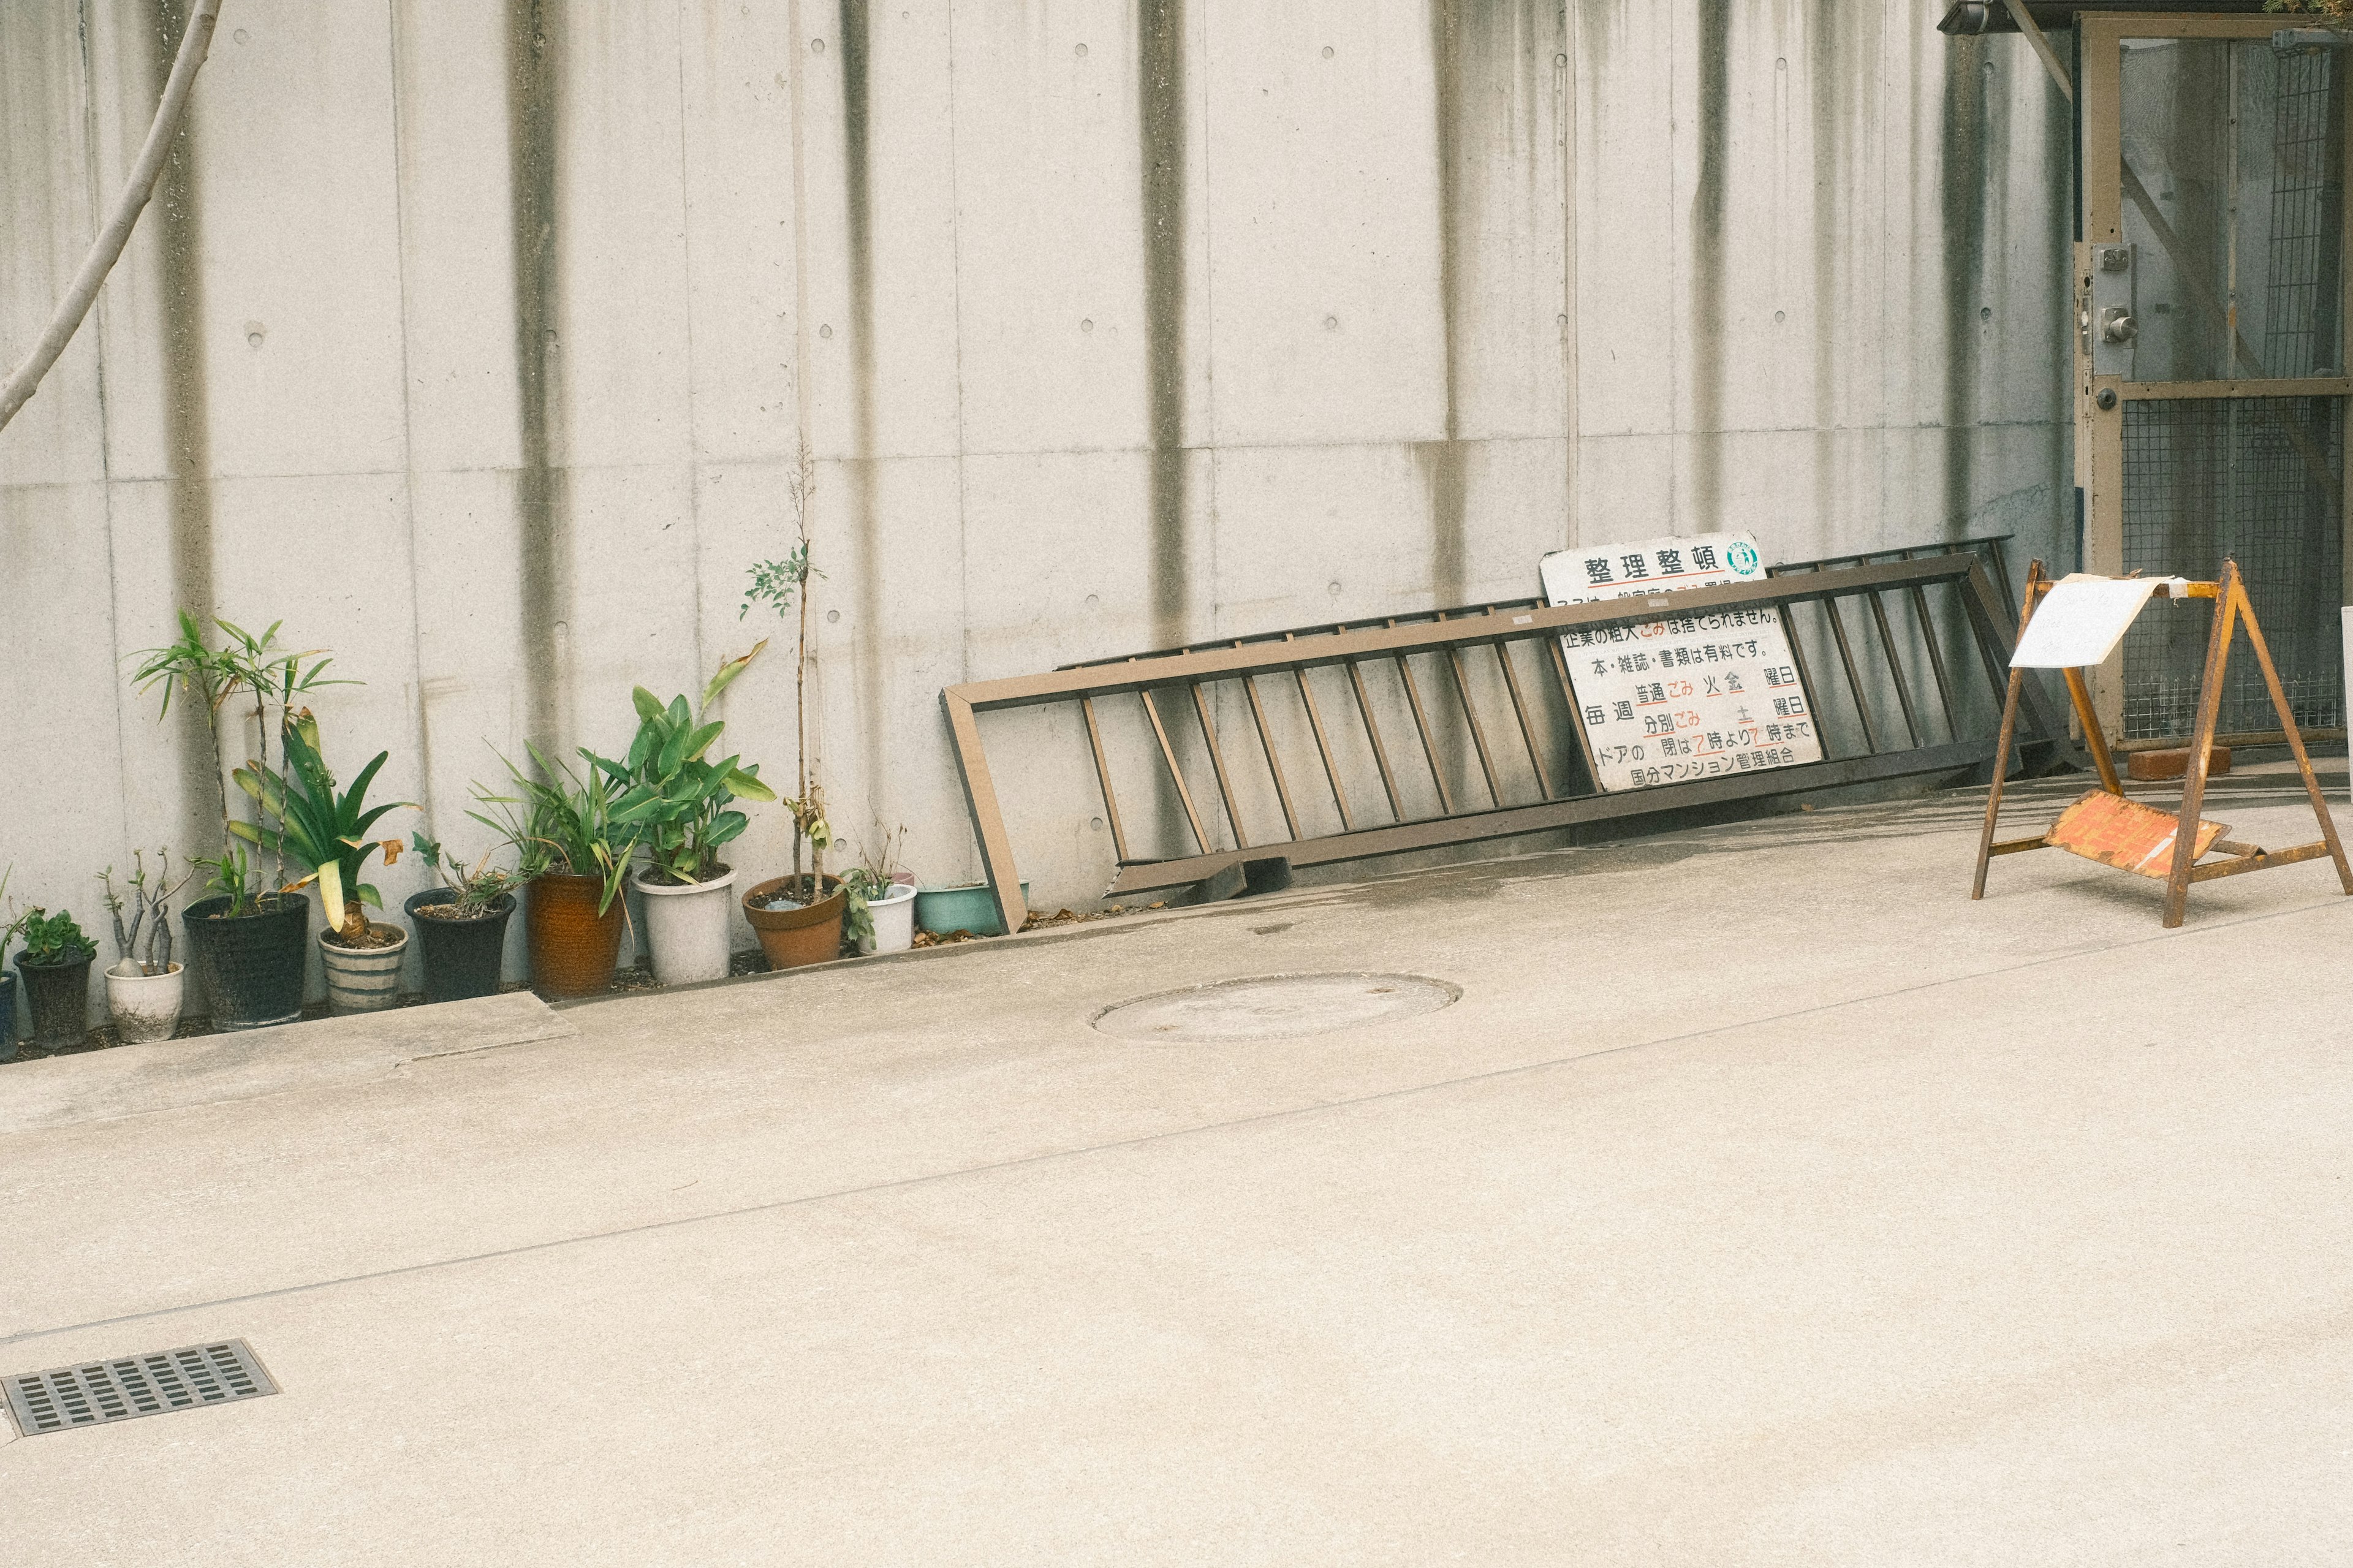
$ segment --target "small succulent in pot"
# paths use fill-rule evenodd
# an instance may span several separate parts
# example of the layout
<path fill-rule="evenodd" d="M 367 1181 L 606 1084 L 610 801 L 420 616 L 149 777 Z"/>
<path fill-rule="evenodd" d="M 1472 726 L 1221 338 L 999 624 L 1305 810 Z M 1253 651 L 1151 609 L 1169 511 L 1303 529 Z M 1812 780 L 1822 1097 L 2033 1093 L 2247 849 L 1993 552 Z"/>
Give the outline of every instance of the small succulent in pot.
<path fill-rule="evenodd" d="M 169 848 L 158 848 L 158 868 L 151 874 L 143 862 L 143 851 L 134 850 L 134 870 L 126 879 L 128 896 L 117 891 L 111 866 L 99 875 L 106 889 L 105 900 L 111 920 L 115 943 L 121 961 L 137 965 L 140 974 L 150 977 L 166 974 L 173 967 L 174 937 L 170 903 L 194 877 L 193 867 L 175 882 L 171 879 Z"/>
<path fill-rule="evenodd" d="M 420 831 L 412 836 L 412 847 L 433 869 L 442 884 L 454 896 L 446 901 L 417 905 L 411 912 L 421 917 L 441 920 L 473 920 L 488 914 L 499 900 L 529 883 L 533 873 L 525 868 L 492 868 L 490 863 L 496 847 L 486 850 L 470 867 L 454 856 L 446 856 L 444 845 Z"/>
<path fill-rule="evenodd" d="M 62 910 L 51 916 L 41 906 L 34 906 L 19 921 L 24 949 L 17 961 L 20 967 L 58 967 L 90 962 L 96 956 L 97 945 L 82 931 L 69 911 Z"/>

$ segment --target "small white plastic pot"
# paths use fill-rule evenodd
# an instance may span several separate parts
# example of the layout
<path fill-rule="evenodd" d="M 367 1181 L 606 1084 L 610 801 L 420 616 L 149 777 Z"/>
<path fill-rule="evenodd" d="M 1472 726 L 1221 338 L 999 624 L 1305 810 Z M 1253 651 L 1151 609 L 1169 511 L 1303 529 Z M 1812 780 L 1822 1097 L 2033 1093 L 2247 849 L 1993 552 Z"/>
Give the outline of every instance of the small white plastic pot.
<path fill-rule="evenodd" d="M 732 898 L 728 895 L 736 877 L 732 868 L 712 880 L 685 886 L 649 881 L 641 872 L 634 879 L 634 887 L 643 897 L 643 924 L 655 979 L 662 985 L 678 985 L 727 977 L 730 968 Z"/>
<path fill-rule="evenodd" d="M 110 1017 L 120 1043 L 126 1044 L 167 1040 L 174 1036 L 184 1005 L 185 971 L 181 963 L 172 963 L 164 973 L 147 976 L 139 962 L 125 959 L 110 967 L 105 975 Z"/>
<path fill-rule="evenodd" d="M 371 921 L 369 930 L 380 937 L 389 933 L 398 938 L 382 946 L 364 949 L 347 948 L 329 940 L 330 932 L 322 930 L 315 939 L 323 958 L 331 1014 L 340 1016 L 382 1010 L 397 1005 L 399 981 L 410 933 L 404 928 Z"/>
<path fill-rule="evenodd" d="M 911 883 L 894 882 L 882 899 L 868 900 L 874 935 L 859 942 L 861 953 L 886 953 L 908 951 L 912 946 L 915 887 Z"/>

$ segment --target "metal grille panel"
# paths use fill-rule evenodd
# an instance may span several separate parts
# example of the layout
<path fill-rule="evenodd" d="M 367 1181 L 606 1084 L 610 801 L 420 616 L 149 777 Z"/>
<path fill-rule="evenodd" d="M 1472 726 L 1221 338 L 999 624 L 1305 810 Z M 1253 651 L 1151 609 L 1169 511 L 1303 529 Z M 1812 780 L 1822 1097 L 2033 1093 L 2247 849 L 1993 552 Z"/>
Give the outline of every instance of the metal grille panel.
<path fill-rule="evenodd" d="M 244 1341 L 232 1339 L 7 1377 L 5 1384 L 11 1413 L 20 1431 L 26 1436 L 277 1394 L 278 1388 Z"/>
<path fill-rule="evenodd" d="M 2338 619 L 2341 570 L 2344 400 L 2336 397 L 2147 401 L 2127 405 L 2125 415 L 2125 570 L 2214 579 L 2227 556 L 2240 563 L 2299 727 L 2334 727 L 2343 713 L 2344 673 Z M 2129 740 L 2187 735 L 2193 722 L 2212 606 L 2211 600 L 2155 606 L 2136 624 L 2125 642 L 2124 735 Z M 2253 660 L 2232 660 L 2223 695 L 2220 727 L 2222 732 L 2274 731 L 2278 721 Z"/>

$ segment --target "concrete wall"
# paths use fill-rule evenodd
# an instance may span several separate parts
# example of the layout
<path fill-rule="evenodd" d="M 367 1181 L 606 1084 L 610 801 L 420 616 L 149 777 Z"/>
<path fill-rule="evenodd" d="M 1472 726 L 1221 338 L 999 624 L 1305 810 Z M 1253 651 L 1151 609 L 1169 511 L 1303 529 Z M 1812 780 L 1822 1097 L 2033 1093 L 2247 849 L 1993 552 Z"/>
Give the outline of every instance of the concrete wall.
<path fill-rule="evenodd" d="M 140 843 L 202 847 L 212 787 L 192 730 L 127 691 L 119 661 L 167 637 L 175 605 L 267 623 L 364 681 L 316 702 L 342 767 L 389 746 L 385 784 L 464 847 L 467 789 L 522 742 L 624 745 L 632 683 L 676 692 L 778 625 L 738 618 L 746 565 L 788 548 L 796 466 L 813 458 L 820 616 L 814 715 L 835 821 L 849 837 L 900 822 L 927 880 L 967 877 L 977 864 L 935 700 L 941 685 L 1229 633 L 1533 593 L 1537 556 L 1566 543 L 1746 526 L 1785 558 L 2010 529 L 2063 559 L 2073 535 L 2063 388 L 2067 110 L 2021 40 L 1939 37 L 1940 0 L 230 0 L 174 173 L 80 337 L 0 444 L 0 603 L 14 679 L 0 683 L 0 731 L 16 764 L 0 838 L 19 896 L 99 912 L 91 874 Z M 14 0 L 0 8 L 0 353 L 13 359 L 59 293 L 142 134 L 184 0 Z M 1049 907 L 1097 893 L 1111 855 L 1082 794 L 1025 828 L 1025 868 Z M 726 700 L 731 745 L 788 778 L 794 705 L 790 655 L 776 645 Z M 737 860 L 769 875 L 787 853 L 784 814 L 764 810 Z"/>

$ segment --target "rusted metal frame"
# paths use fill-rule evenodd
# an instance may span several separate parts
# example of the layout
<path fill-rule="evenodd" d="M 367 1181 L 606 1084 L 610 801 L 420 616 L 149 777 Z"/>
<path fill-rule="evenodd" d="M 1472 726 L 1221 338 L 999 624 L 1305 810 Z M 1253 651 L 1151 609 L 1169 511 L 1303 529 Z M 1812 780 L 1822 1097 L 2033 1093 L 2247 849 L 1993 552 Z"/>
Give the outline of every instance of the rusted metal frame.
<path fill-rule="evenodd" d="M 1440 804 L 1440 816 L 1451 816 L 1454 812 L 1452 795 L 1440 766 L 1418 687 L 1409 665 L 1410 652 L 1425 650 L 1405 650 L 1397 654 L 1395 660 Z M 1397 623 L 1392 619 L 1388 624 L 1393 629 Z"/>
<path fill-rule="evenodd" d="M 1588 783 L 1599 780 L 1599 769 L 1591 748 L 1589 735 L 1567 665 L 1567 653 L 1558 636 L 1544 639 L 1568 714 L 1578 757 L 1584 764 Z"/>
<path fill-rule="evenodd" d="M 1392 768 L 1375 720 L 1360 667 L 1354 659 L 1345 661 L 1356 698 L 1394 819 L 1401 823 L 1405 818 Z"/>
<path fill-rule="evenodd" d="M 1509 645 L 1499 642 L 1493 647 L 1504 675 L 1516 721 L 1539 787 L 1540 798 L 1549 800 L 1554 795 L 1550 775 L 1542 756 L 1527 710 L 1519 679 L 1511 660 Z"/>
<path fill-rule="evenodd" d="M 2321 829 L 2320 846 L 2325 847 L 2338 873 L 2342 890 L 2353 895 L 2353 868 L 2348 868 L 2344 847 L 2292 714 L 2292 710 L 2253 607 L 2233 563 L 2231 569 L 2244 617 L 2244 626 Z M 2282 851 L 2273 858 L 2277 859 L 2295 851 Z"/>
<path fill-rule="evenodd" d="M 1620 600 L 1517 609 L 1437 626 L 1372 627 L 1281 645 L 1288 658 L 1264 658 L 1264 647 L 1219 647 L 1154 661 L 1125 660 L 1040 675 L 962 684 L 942 693 L 989 883 L 1008 930 L 1018 930 L 1027 914 L 976 718 L 979 712 L 1130 691 L 1140 695 L 1203 858 L 1214 858 L 1150 690 L 1266 666 L 1304 671 L 1327 665 L 1346 666 L 1378 761 L 1388 761 L 1356 661 L 1464 645 L 1543 638 L 1550 648 L 1588 767 L 1590 752 L 1557 638 L 1562 632 L 1658 619 L 1655 608 Z M 1990 668 L 1994 644 L 2008 640 L 1999 629 L 1981 562 L 1973 555 L 1830 572 L 1799 588 L 1787 579 L 1680 591 L 1676 609 L 1684 616 L 1766 605 L 1782 608 L 1868 589 L 1967 581 L 1964 601 Z M 1984 747 L 1955 746 L 1875 759 L 1862 759 L 1544 804 L 1546 807 L 1612 803 L 1599 816 L 1632 815 L 1695 802 L 1820 787 L 1914 772 L 1931 772 L 1983 760 Z M 1388 851 L 1346 848 L 1384 829 L 1359 829 L 1334 839 L 1304 841 L 1293 854 L 1302 864 Z M 1433 826 L 1447 842 L 1542 829 L 1493 825 L 1508 813 L 1486 813 L 1469 829 L 1399 822 L 1398 827 Z M 2052 734 L 2030 687 L 2023 698 L 2040 740 Z M 1384 765 L 1384 781 L 1396 811 L 1393 773 Z M 1835 770 L 1867 765 L 1875 771 L 1855 775 Z"/>
<path fill-rule="evenodd" d="M 1881 750 L 1870 715 L 1867 697 L 1861 682 L 1835 596 L 1823 599 L 1822 606 L 1830 624 L 1850 692 L 1862 729 L 1867 751 L 1876 755 Z"/>
<path fill-rule="evenodd" d="M 1461 605 L 1412 616 L 1366 618 L 1282 629 L 1231 639 L 1219 646 L 1236 648 L 1258 648 L 1299 638 L 1335 635 L 1352 631 L 1433 623 L 1440 620 L 1504 614 L 1543 607 L 1543 599 L 1525 598 Z M 1072 671 L 1184 656 L 1196 651 L 1196 644 L 1074 662 L 1056 667 L 1060 671 Z"/>
<path fill-rule="evenodd" d="M 941 701 L 957 761 L 960 778 L 1003 931 L 1012 932 L 1022 930 L 1028 912 L 997 793 L 978 730 L 974 704 L 955 687 L 943 690 Z"/>
<path fill-rule="evenodd" d="M 1873 593 L 1862 596 L 1867 598 L 1887 662 L 1893 676 L 1900 710 L 1911 744 L 1917 748 L 1922 739 L 1908 688 L 1908 681 L 1896 654 L 1892 629 L 1880 595 Z"/>
<path fill-rule="evenodd" d="M 1199 681 L 1188 682 L 1193 705 L 1211 757 L 1214 776 L 1237 847 L 1249 847 L 1250 842 L 1240 816 L 1227 767 Z"/>
<path fill-rule="evenodd" d="M 1271 733 L 1253 673 L 1246 673 L 1242 678 L 1243 684 L 1289 835 L 1293 839 L 1299 838 L 1301 831 L 1297 816 Z"/>
<path fill-rule="evenodd" d="M 1475 710 L 1461 660 L 1461 649 L 1456 646 L 1446 650 L 1449 662 L 1464 714 L 1469 725 L 1492 805 L 1501 806 L 1503 802 L 1486 738 Z"/>
<path fill-rule="evenodd" d="M 1166 730 L 1148 689 L 1140 689 L 1138 694 L 1159 746 L 1198 848 L 1205 853 L 1210 850 L 1202 822 L 1174 752 Z"/>
<path fill-rule="evenodd" d="M 1961 591 L 1962 602 L 1992 689 L 2003 688 L 2008 659 L 2025 626 L 2022 617 L 2013 626 L 1981 563 L 1972 558 Z M 2023 683 L 2021 699 L 2022 714 L 2032 729 L 2034 741 L 2048 743 L 2064 743 L 2065 731 L 2056 715 L 2046 709 L 2036 685 L 2030 680 Z"/>
<path fill-rule="evenodd" d="M 1306 670 L 1294 665 L 1292 669 L 1305 710 L 1308 715 L 1320 758 L 1345 831 L 1353 829 L 1354 824 L 1344 788 L 1339 778 L 1320 713 L 1306 679 Z"/>
<path fill-rule="evenodd" d="M 1282 847 L 1282 852 L 1296 866 L 1315 865 L 1547 831 L 1584 823 L 1763 795 L 1815 790 L 1891 778 L 1946 772 L 1983 763 L 1991 753 L 1991 742 L 1982 740 L 1833 762 L 1826 762 L 1630 791 L 1591 795 L 1362 830 Z M 1176 860 L 1122 868 L 1108 892 L 1117 897 L 1204 880 L 1250 858 L 1244 851 L 1226 851 Z"/>
<path fill-rule="evenodd" d="M 2214 743 L 2226 749 L 2287 744 L 2286 731 L 2272 730 L 2221 732 L 2214 737 Z M 2187 747 L 2189 739 L 2185 735 L 2164 737 L 2147 737 L 2110 741 L 2110 751 L 2119 753 L 2180 749 Z M 2304 741 L 2348 741 L 2349 732 L 2343 727 L 2299 727 L 2298 734 Z"/>
<path fill-rule="evenodd" d="M 2187 771 L 2161 921 L 2166 929 L 2179 928 L 2185 919 L 2187 896 L 2194 866 L 2194 850 L 2211 761 L 2211 739 L 2217 728 L 2231 638 L 2242 597 L 2236 562 L 2225 560 L 2211 624 Z"/>
<path fill-rule="evenodd" d="M 1782 605 L 1777 609 L 1786 641 L 1790 649 L 1793 666 L 1799 680 L 1800 689 L 1811 705 L 1818 689 L 1812 679 L 1803 651 L 1796 618 L 1790 605 Z M 1832 757 L 1830 736 L 1818 711 L 1809 714 L 1815 726 L 1816 737 L 1821 747 L 1825 760 Z"/>
<path fill-rule="evenodd" d="M 1932 677 L 1947 724 L 1948 735 L 1957 738 L 1960 731 L 1957 711 L 1952 700 L 1947 669 L 1939 648 L 1937 629 L 1930 615 L 1925 593 L 1919 586 L 1915 585 L 1905 591 L 1919 626 L 1927 652 Z"/>
<path fill-rule="evenodd" d="M 1117 861 L 1123 865 L 1131 858 L 1109 773 L 1097 717 L 1091 695 L 1082 695 L 1080 699 Z"/>

